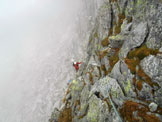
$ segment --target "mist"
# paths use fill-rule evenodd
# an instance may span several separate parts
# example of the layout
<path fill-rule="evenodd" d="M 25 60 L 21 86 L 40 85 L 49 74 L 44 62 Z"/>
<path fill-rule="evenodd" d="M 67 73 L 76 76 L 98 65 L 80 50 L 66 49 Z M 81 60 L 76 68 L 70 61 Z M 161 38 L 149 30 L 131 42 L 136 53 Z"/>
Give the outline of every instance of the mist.
<path fill-rule="evenodd" d="M 89 17 L 94 15 L 94 7 L 88 7 L 92 11 L 86 10 L 88 5 L 86 0 L 48 0 L 1 0 L 0 3 L 0 122 L 47 122 L 54 107 L 59 106 L 59 102 L 64 93 L 64 89 L 66 88 L 68 80 L 74 76 L 75 72 L 72 66 L 72 59 L 80 61 L 83 60 L 86 55 L 86 46 L 88 42 L 88 35 L 87 30 L 91 30 L 91 26 L 86 26 L 90 24 Z M 98 0 L 92 1 L 96 6 Z"/>
<path fill-rule="evenodd" d="M 58 95 L 52 90 L 58 88 L 63 88 L 66 83 L 63 79 L 58 79 L 62 83 L 59 85 L 55 85 L 54 83 L 57 79 L 59 73 L 65 74 L 61 71 L 62 65 L 65 65 L 65 60 L 68 60 L 65 53 L 68 47 L 69 49 L 71 44 L 70 36 L 65 38 L 67 35 L 72 35 L 73 31 L 74 31 L 73 26 L 76 17 L 76 13 L 79 9 L 79 2 L 74 0 L 67 1 L 63 0 L 27 0 L 1 0 L 0 5 L 0 60 L 0 122 L 34 122 L 38 121 L 43 122 L 47 121 L 54 104 L 56 100 L 51 100 Z M 67 67 L 64 67 L 66 72 Z"/>

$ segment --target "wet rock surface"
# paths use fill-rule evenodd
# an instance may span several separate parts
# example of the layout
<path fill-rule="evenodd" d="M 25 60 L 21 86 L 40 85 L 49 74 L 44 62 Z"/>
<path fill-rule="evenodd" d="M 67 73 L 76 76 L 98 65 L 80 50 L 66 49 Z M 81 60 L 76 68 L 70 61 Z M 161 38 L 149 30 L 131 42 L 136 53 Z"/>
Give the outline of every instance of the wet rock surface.
<path fill-rule="evenodd" d="M 94 30 L 92 31 L 87 49 L 88 56 L 84 64 L 82 64 L 81 68 L 69 86 L 69 87 L 62 103 L 65 107 L 55 109 L 51 117 L 50 122 L 72 122 L 148 122 L 162 122 L 162 44 L 161 30 L 162 20 L 162 1 L 144 0 L 136 0 L 132 1 L 126 0 L 105 0 L 104 4 L 100 7 L 94 26 Z"/>

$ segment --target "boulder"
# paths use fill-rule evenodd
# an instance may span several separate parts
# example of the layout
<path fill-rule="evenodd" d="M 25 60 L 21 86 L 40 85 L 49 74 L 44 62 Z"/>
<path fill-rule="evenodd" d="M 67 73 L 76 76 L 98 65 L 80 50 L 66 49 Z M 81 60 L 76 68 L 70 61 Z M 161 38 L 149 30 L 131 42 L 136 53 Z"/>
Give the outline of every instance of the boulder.
<path fill-rule="evenodd" d="M 151 112 L 153 112 L 157 110 L 158 105 L 155 103 L 153 102 L 149 104 L 149 108 Z"/>
<path fill-rule="evenodd" d="M 135 25 L 135 29 L 131 31 L 129 35 L 126 39 L 126 40 L 123 45 L 121 49 L 120 50 L 120 51 L 119 55 L 120 59 L 126 58 L 127 55 L 130 50 L 134 48 L 139 47 L 144 41 L 148 33 L 148 27 L 147 22 L 142 22 L 137 25 Z"/>
<path fill-rule="evenodd" d="M 162 83 L 162 59 L 157 58 L 156 56 L 150 55 L 148 56 L 142 60 L 140 64 L 145 73 L 152 79 L 152 82 L 155 82 L 158 83 L 161 87 Z"/>
<path fill-rule="evenodd" d="M 108 121 L 109 113 L 108 107 L 106 103 L 107 102 L 102 102 L 102 100 L 101 100 L 94 95 L 92 95 L 88 103 L 89 103 L 89 108 L 86 116 L 87 120 L 87 122 L 106 122 Z"/>
<path fill-rule="evenodd" d="M 133 84 L 133 80 L 132 80 L 134 76 L 130 71 L 124 61 L 118 61 L 114 66 L 111 72 L 110 76 L 118 81 L 118 83 L 120 86 L 124 94 L 125 95 L 131 97 L 135 97 L 136 95 L 134 91 L 134 89 L 135 89 Z"/>
<path fill-rule="evenodd" d="M 111 78 L 107 76 L 101 79 L 97 82 L 96 82 L 92 88 L 90 95 L 90 96 L 94 94 L 96 91 L 100 93 L 104 98 L 108 98 L 108 94 L 111 94 L 113 99 L 116 104 L 121 105 L 122 105 L 122 98 L 124 95 L 122 90 L 120 86 L 116 80 L 116 79 Z"/>

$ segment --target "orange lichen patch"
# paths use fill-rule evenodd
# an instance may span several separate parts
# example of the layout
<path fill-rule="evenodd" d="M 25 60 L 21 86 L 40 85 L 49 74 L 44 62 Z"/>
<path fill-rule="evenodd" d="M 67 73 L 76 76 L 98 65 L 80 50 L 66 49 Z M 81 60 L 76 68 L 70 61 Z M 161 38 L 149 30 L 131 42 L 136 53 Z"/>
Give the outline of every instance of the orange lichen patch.
<path fill-rule="evenodd" d="M 142 82 L 144 81 L 140 80 L 137 82 L 137 89 L 140 90 L 142 89 Z"/>
<path fill-rule="evenodd" d="M 118 15 L 118 23 L 115 23 L 115 30 L 114 34 L 116 35 L 120 33 L 121 31 L 121 26 L 123 22 L 124 18 L 125 20 L 125 15 L 124 15 L 120 13 Z"/>
<path fill-rule="evenodd" d="M 149 110 L 148 106 L 141 104 L 135 103 L 137 102 L 130 101 L 126 101 L 123 105 L 123 106 L 120 110 L 120 112 L 125 121 L 132 122 L 146 122 L 144 121 L 149 122 L 160 122 L 160 119 L 153 114 L 148 114 L 146 113 L 150 111 Z M 137 112 L 137 117 L 135 117 L 134 113 Z"/>
<path fill-rule="evenodd" d="M 148 84 L 153 87 L 153 84 L 150 77 L 141 69 L 143 68 L 139 68 L 138 73 L 137 71 L 138 76 L 142 79 L 143 78 L 147 83 Z"/>
<path fill-rule="evenodd" d="M 112 67 L 118 62 L 119 58 L 117 52 L 115 55 L 109 58 L 110 64 L 111 68 Z"/>
<path fill-rule="evenodd" d="M 112 107 L 110 103 L 106 97 L 104 100 L 107 104 L 108 105 L 109 113 L 111 111 Z"/>
<path fill-rule="evenodd" d="M 135 50 L 130 51 L 127 57 L 130 59 L 134 58 L 135 57 L 139 58 L 141 60 L 147 56 L 151 55 L 155 55 L 159 53 L 158 49 L 153 50 L 155 49 L 146 48 L 148 47 L 145 45 L 141 46 L 140 48 L 136 48 Z"/>
<path fill-rule="evenodd" d="M 129 122 L 134 122 L 132 121 L 136 120 L 133 115 L 133 112 L 137 110 L 138 108 L 138 104 L 134 102 L 130 101 L 126 101 L 123 105 L 123 106 L 120 110 L 121 116 L 123 116 L 123 118 Z"/>
<path fill-rule="evenodd" d="M 60 114 L 58 120 L 58 122 L 72 122 L 72 112 L 71 108 L 65 108 Z"/>
<path fill-rule="evenodd" d="M 119 25 L 123 24 L 123 20 L 125 19 L 125 15 L 124 15 L 120 13 L 118 15 L 118 23 Z"/>
<path fill-rule="evenodd" d="M 118 57 L 119 51 L 120 48 L 113 48 L 114 51 L 115 49 L 115 53 L 113 57 L 112 55 L 109 59 L 110 68 L 108 72 L 112 72 L 111 71 L 116 63 L 119 61 L 119 55 Z"/>
<path fill-rule="evenodd" d="M 106 70 L 105 65 L 101 65 L 101 70 L 105 71 Z"/>
<path fill-rule="evenodd" d="M 116 35 L 120 33 L 121 31 L 121 27 L 117 25 L 115 25 L 115 33 L 114 34 Z"/>
<path fill-rule="evenodd" d="M 106 69 L 105 65 L 101 65 L 101 70 L 105 72 L 104 73 L 105 76 L 108 75 L 108 71 Z"/>
<path fill-rule="evenodd" d="M 138 71 L 138 73 L 137 73 L 140 78 L 140 79 L 144 79 L 146 83 L 150 85 L 151 87 L 155 86 L 159 87 L 160 86 L 156 83 L 154 83 L 152 82 L 150 77 L 143 71 L 141 67 L 140 67 Z"/>
<path fill-rule="evenodd" d="M 106 38 L 101 41 L 102 46 L 105 47 L 109 45 L 109 41 L 107 36 Z"/>
<path fill-rule="evenodd" d="M 152 82 L 150 77 L 143 71 L 140 65 L 140 61 L 146 57 L 146 56 L 153 55 L 157 55 L 159 53 L 158 49 L 152 50 L 154 49 L 147 48 L 147 46 L 145 45 L 142 46 L 133 50 L 128 53 L 127 58 L 125 58 L 125 62 L 130 70 L 132 74 L 137 74 L 139 77 L 141 79 L 148 84 L 153 87 L 154 85 L 157 86 L 159 85 Z M 140 84 L 137 84 L 138 91 L 140 88 L 141 90 Z M 138 71 L 136 68 L 138 65 Z"/>
<path fill-rule="evenodd" d="M 134 74 L 136 73 L 136 66 L 138 66 L 140 62 L 140 60 L 139 59 L 135 57 L 136 58 L 131 59 L 127 58 L 126 57 L 125 62 L 133 75 Z"/>
<path fill-rule="evenodd" d="M 147 119 L 144 119 L 148 121 L 146 122 L 160 122 L 160 119 L 154 115 L 153 114 L 149 115 L 147 113 L 144 117 Z"/>
<path fill-rule="evenodd" d="M 67 94 L 70 92 L 70 89 L 72 85 L 71 83 L 68 88 L 64 97 L 62 101 L 64 102 L 62 103 L 65 103 Z"/>
<path fill-rule="evenodd" d="M 92 86 L 94 84 L 93 81 L 93 76 L 91 72 L 89 72 L 89 80 Z"/>

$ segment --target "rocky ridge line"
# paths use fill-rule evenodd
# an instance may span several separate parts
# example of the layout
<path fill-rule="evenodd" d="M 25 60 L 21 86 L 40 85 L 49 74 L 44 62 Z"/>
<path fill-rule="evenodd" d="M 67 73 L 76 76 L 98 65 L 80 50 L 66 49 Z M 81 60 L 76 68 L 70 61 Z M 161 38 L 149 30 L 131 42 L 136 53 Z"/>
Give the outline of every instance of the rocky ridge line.
<path fill-rule="evenodd" d="M 96 19 L 94 28 L 90 36 L 87 50 L 88 56 L 84 64 L 82 64 L 80 69 L 76 76 L 68 88 L 63 100 L 61 109 L 55 108 L 50 118 L 49 122 L 120 122 L 120 117 L 123 122 L 162 122 L 162 13 L 162 0 L 106 0 L 100 8 Z M 116 113 L 115 108 L 119 114 L 119 118 Z M 113 107 L 114 104 L 115 110 Z"/>

